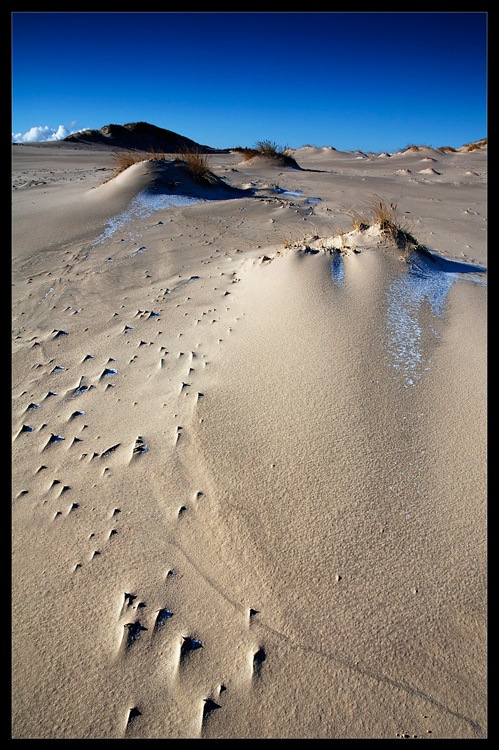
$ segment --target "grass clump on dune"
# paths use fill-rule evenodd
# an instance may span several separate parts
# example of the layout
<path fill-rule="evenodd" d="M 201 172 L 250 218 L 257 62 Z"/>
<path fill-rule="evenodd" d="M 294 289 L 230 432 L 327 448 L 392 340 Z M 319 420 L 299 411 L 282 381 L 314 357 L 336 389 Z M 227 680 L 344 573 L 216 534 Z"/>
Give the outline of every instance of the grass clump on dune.
<path fill-rule="evenodd" d="M 146 159 L 143 153 L 139 157 L 139 152 L 130 150 L 127 151 L 113 152 L 113 161 L 114 165 L 113 172 L 113 177 L 115 177 L 132 165 Z"/>
<path fill-rule="evenodd" d="M 175 162 L 181 165 L 196 182 L 203 184 L 213 185 L 218 182 L 217 176 L 209 169 L 207 155 L 195 149 L 186 149 L 178 153 L 180 154 L 175 157 Z"/>
<path fill-rule="evenodd" d="M 209 168 L 207 160 L 207 155 L 198 150 L 186 148 L 178 153 L 172 161 L 178 164 L 196 181 L 201 184 L 209 185 L 213 185 L 218 182 L 218 178 Z M 128 150 L 118 151 L 113 153 L 114 164 L 113 177 L 115 177 L 131 166 L 138 163 L 146 161 L 166 161 L 168 160 L 163 151 L 158 151 L 151 149 L 146 152 L 142 151 Z"/>
<path fill-rule="evenodd" d="M 408 225 L 402 224 L 395 204 L 376 196 L 361 210 L 352 208 L 344 210 L 350 219 L 350 227 L 345 229 L 338 226 L 335 235 L 321 238 L 317 235 L 299 240 L 292 238 L 284 238 L 282 242 L 284 248 L 297 247 L 303 252 L 328 252 L 341 254 L 352 249 L 359 252 L 358 248 L 363 245 L 362 234 L 371 229 L 376 230 L 372 236 L 379 242 L 380 234 L 394 243 L 396 247 L 403 251 L 406 258 L 413 249 L 426 254 L 430 252 L 427 247 L 416 239 Z M 366 238 L 367 246 L 372 246 L 372 239 Z"/>
<path fill-rule="evenodd" d="M 243 154 L 245 161 L 257 156 L 264 157 L 279 162 L 283 161 L 294 166 L 298 166 L 292 155 L 292 151 L 287 147 L 282 147 L 270 140 L 264 140 L 262 141 L 258 141 L 252 148 L 237 147 L 233 150 Z"/>
<path fill-rule="evenodd" d="M 400 247 L 406 250 L 411 247 L 422 247 L 418 240 L 413 235 L 410 227 L 406 224 L 402 224 L 398 213 L 396 204 L 386 202 L 383 198 L 375 197 L 363 213 L 352 209 L 349 211 L 351 219 L 351 231 L 365 231 L 372 226 L 378 226 L 383 233 L 389 237 Z"/>
<path fill-rule="evenodd" d="M 124 171 L 129 167 L 140 162 L 154 160 L 165 160 L 166 158 L 164 152 L 151 149 L 147 152 L 134 150 L 113 151 L 113 159 L 114 163 L 113 178 Z"/>
<path fill-rule="evenodd" d="M 282 147 L 278 146 L 275 142 L 268 140 L 258 141 L 256 145 L 256 149 L 260 155 L 267 156 L 272 158 L 276 158 L 290 156 L 290 150 L 286 147 Z"/>

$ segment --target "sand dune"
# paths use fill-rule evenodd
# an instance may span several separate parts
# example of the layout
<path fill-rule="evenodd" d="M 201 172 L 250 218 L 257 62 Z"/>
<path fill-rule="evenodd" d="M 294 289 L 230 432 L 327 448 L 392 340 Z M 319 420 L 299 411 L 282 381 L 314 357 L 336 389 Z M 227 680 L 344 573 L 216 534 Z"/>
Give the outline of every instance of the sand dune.
<path fill-rule="evenodd" d="M 486 149 L 431 154 L 430 177 L 420 151 L 363 158 L 329 148 L 306 147 L 293 153 L 300 170 L 260 162 L 244 163 L 237 152 L 208 156 L 218 184 L 200 189 L 173 161 L 139 163 L 112 180 L 113 155 L 102 149 L 53 144 L 13 147 L 12 370 L 12 733 L 14 738 L 482 738 L 487 736 L 486 563 Z M 351 212 L 365 212 L 375 195 L 395 204 L 400 218 L 432 253 L 398 248 L 378 226 L 352 231 Z"/>
<path fill-rule="evenodd" d="M 69 136 L 64 140 L 68 143 L 89 145 L 94 148 L 101 146 L 107 147 L 140 150 L 160 150 L 170 153 L 176 153 L 186 149 L 195 149 L 202 152 L 210 153 L 217 152 L 217 149 L 197 143 L 191 139 L 169 130 L 155 126 L 145 122 L 136 122 L 123 125 L 112 124 L 96 130 L 87 130 L 78 132 Z"/>

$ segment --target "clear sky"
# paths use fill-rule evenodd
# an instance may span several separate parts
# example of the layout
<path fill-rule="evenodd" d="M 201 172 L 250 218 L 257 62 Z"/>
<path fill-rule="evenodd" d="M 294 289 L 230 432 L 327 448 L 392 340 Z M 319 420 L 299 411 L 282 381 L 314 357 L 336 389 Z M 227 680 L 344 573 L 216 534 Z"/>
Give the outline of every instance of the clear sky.
<path fill-rule="evenodd" d="M 231 13 L 13 12 L 12 18 L 12 132 L 14 141 L 55 139 L 82 129 L 144 121 L 177 132 L 202 144 L 220 148 L 254 145 L 257 141 L 268 140 L 297 149 L 304 145 L 332 146 L 340 150 L 397 151 L 411 143 L 455 147 L 487 136 L 487 12 L 411 13 L 280 13 Z"/>

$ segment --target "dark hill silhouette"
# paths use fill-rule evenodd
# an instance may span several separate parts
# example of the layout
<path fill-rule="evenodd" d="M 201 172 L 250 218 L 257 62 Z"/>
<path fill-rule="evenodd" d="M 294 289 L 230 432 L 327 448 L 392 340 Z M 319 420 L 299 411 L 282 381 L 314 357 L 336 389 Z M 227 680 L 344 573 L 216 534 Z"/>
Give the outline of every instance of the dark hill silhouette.
<path fill-rule="evenodd" d="M 205 153 L 223 152 L 223 149 L 217 149 L 202 145 L 186 137 L 169 130 L 158 127 L 145 122 L 137 122 L 123 125 L 111 124 L 98 129 L 86 130 L 70 135 L 64 139 L 66 142 L 109 146 L 115 148 L 121 148 L 134 150 L 147 151 L 152 149 L 164 151 L 166 153 L 177 153 L 186 149 L 195 150 Z"/>

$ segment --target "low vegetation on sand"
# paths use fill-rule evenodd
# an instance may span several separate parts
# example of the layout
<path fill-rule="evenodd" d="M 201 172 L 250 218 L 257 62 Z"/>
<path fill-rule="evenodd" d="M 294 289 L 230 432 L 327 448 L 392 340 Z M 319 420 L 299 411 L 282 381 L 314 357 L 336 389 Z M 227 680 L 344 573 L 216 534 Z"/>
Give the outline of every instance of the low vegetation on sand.
<path fill-rule="evenodd" d="M 371 228 L 376 228 L 407 255 L 412 250 L 428 253 L 428 248 L 417 240 L 408 226 L 402 224 L 398 214 L 396 205 L 376 196 L 363 210 L 351 209 L 346 211 L 350 221 L 350 226 L 346 229 L 338 229 L 334 236 L 321 238 L 316 235 L 306 238 L 298 239 L 286 238 L 282 241 L 285 249 L 296 247 L 306 251 L 316 252 L 320 251 L 341 253 L 358 246 L 359 234 L 366 232 Z"/>
<path fill-rule="evenodd" d="M 208 168 L 207 155 L 194 149 L 185 149 L 174 156 L 173 162 L 179 164 L 196 181 L 202 184 L 208 185 L 217 183 L 219 178 Z M 114 164 L 113 177 L 115 177 L 129 167 L 137 163 L 147 161 L 171 161 L 163 152 L 152 149 L 146 152 L 142 151 L 129 150 L 117 151 L 113 153 Z"/>
<path fill-rule="evenodd" d="M 387 203 L 383 198 L 375 197 L 363 212 L 357 210 L 351 209 L 349 213 L 351 221 L 351 230 L 362 231 L 366 230 L 371 226 L 379 226 L 382 232 L 387 235 L 400 247 L 407 249 L 410 247 L 421 247 L 421 245 L 412 233 L 411 228 L 406 224 L 402 224 L 398 213 L 396 204 L 391 202 Z"/>
<path fill-rule="evenodd" d="M 246 161 L 256 156 L 264 157 L 279 162 L 283 161 L 297 167 L 298 165 L 292 155 L 292 151 L 287 147 L 278 146 L 275 142 L 268 140 L 258 141 L 253 147 L 249 148 L 237 147 L 233 150 L 243 155 L 243 160 Z"/>
<path fill-rule="evenodd" d="M 207 155 L 199 151 L 192 149 L 185 149 L 176 156 L 174 161 L 184 168 L 188 173 L 196 182 L 207 185 L 213 185 L 219 182 L 219 178 L 209 169 Z"/>
<path fill-rule="evenodd" d="M 145 153 L 145 152 L 130 150 L 125 150 L 121 151 L 117 151 L 113 152 L 113 159 L 114 167 L 112 176 L 115 177 L 134 164 L 154 158 L 160 158 L 160 157 L 152 155 L 152 152 Z"/>
<path fill-rule="evenodd" d="M 459 150 L 452 146 L 445 146 L 435 147 L 425 144 L 408 144 L 403 151 L 417 152 L 421 150 L 426 149 L 443 152 L 456 152 Z M 470 152 L 487 146 L 487 138 L 469 143 L 463 145 L 460 150 L 465 149 Z"/>

